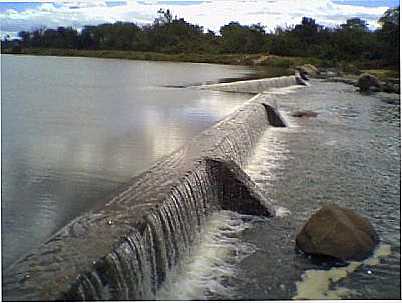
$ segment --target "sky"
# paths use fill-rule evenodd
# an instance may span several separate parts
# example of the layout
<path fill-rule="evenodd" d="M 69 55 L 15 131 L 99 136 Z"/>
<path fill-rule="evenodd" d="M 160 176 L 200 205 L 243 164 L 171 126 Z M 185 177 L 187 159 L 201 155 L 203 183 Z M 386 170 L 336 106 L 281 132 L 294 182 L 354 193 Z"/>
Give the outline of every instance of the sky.
<path fill-rule="evenodd" d="M 151 23 L 157 16 L 157 11 L 161 8 L 171 10 L 173 14 L 191 23 L 200 25 L 207 29 L 217 32 L 222 25 L 235 21 L 248 25 L 258 23 L 264 25 L 268 31 L 278 26 L 299 24 L 303 16 L 312 17 L 320 24 L 327 26 L 332 26 L 343 23 L 348 19 L 354 17 L 359 17 L 367 21 L 372 30 L 378 26 L 377 21 L 388 8 L 398 6 L 400 0 L 247 0 L 110 0 L 64 1 L 47 1 L 37 0 L 29 2 L 25 1 L 0 1 L 0 33 L 3 38 L 6 34 L 15 38 L 18 32 L 24 30 L 31 30 L 40 27 L 54 28 L 60 26 L 72 26 L 79 29 L 86 25 L 94 25 L 102 23 L 120 21 L 128 21 L 140 24 Z"/>

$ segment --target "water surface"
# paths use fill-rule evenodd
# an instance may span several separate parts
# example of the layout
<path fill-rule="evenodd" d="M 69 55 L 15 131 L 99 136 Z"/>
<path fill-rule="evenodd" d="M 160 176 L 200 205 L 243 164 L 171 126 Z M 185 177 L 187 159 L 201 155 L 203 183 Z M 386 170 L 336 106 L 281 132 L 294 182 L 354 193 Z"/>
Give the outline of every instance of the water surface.
<path fill-rule="evenodd" d="M 183 145 L 187 140 L 224 117 L 250 97 L 249 95 L 237 95 L 186 88 L 191 85 L 219 81 L 226 78 L 251 77 L 255 71 L 246 67 L 203 64 L 133 61 L 106 59 L 20 56 L 2 55 L 2 256 L 4 268 L 43 241 L 77 215 L 103 203 L 108 194 L 148 167 L 158 159 Z"/>
<path fill-rule="evenodd" d="M 388 104 L 380 95 L 363 95 L 358 93 L 354 87 L 338 83 L 329 83 L 314 81 L 311 87 L 277 97 L 277 103 L 289 124 L 289 128 L 279 128 L 269 129 L 261 139 L 247 169 L 251 177 L 264 191 L 267 197 L 278 205 L 284 206 L 292 212 L 286 218 L 275 218 L 260 224 L 256 224 L 254 229 L 248 229 L 243 240 L 257 246 L 256 253 L 241 264 L 238 286 L 238 297 L 245 299 L 280 299 L 289 300 L 297 294 L 296 283 L 301 280 L 306 270 L 323 268 L 317 265 L 313 265 L 307 257 L 295 251 L 295 238 L 297 233 L 308 218 L 324 204 L 333 203 L 350 208 L 369 219 L 377 231 L 381 239 L 381 245 L 390 246 L 390 254 L 381 258 L 378 265 L 363 264 L 345 278 L 330 285 L 330 289 L 339 291 L 340 299 L 400 299 L 400 113 L 399 105 Z M 300 110 L 311 110 L 319 113 L 318 118 L 292 118 L 291 113 Z"/>
<path fill-rule="evenodd" d="M 339 83 L 312 82 L 312 87 L 276 90 L 274 99 L 289 124 L 288 128 L 268 128 L 257 144 L 254 154 L 249 160 L 246 171 L 262 190 L 269 201 L 290 211 L 287 215 L 270 218 L 260 218 L 225 212 L 214 214 L 201 234 L 201 243 L 194 247 L 192 256 L 185 261 L 179 272 L 162 292 L 166 299 L 186 300 L 289 300 L 310 294 L 306 299 L 400 299 L 400 110 L 398 105 L 391 104 L 380 95 L 360 95 L 354 87 Z M 340 206 L 351 208 L 371 221 L 380 236 L 381 242 L 373 258 L 335 270 L 328 271 L 332 265 L 313 264 L 307 256 L 295 250 L 295 236 L 308 218 L 323 205 L 334 202 Z M 292 118 L 291 113 L 301 110 L 310 110 L 318 112 L 318 118 Z M 298 293 L 297 284 L 310 275 L 312 284 L 303 284 L 308 291 L 303 294 Z M 330 277 L 334 277 L 335 283 L 327 281 Z"/>

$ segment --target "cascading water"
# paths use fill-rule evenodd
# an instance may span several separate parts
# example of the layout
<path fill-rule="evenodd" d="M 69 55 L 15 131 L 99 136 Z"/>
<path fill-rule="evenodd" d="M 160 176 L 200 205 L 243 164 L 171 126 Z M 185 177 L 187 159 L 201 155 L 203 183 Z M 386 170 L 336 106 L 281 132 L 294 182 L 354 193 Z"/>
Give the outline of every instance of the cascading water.
<path fill-rule="evenodd" d="M 212 259 L 206 260 L 211 270 L 221 272 L 223 277 L 233 271 L 233 264 L 253 252 L 253 247 L 239 243 L 231 236 L 249 227 L 242 216 L 221 209 L 240 211 L 244 203 L 256 213 L 267 215 L 272 214 L 271 209 L 248 177 L 241 169 L 246 163 L 256 143 L 277 113 L 265 104 L 270 97 L 266 95 L 258 95 L 226 119 L 201 134 L 191 142 L 138 177 L 126 190 L 111 198 L 100 211 L 77 219 L 53 237 L 60 242 L 48 240 L 48 250 L 57 245 L 64 255 L 62 261 L 83 251 L 86 255 L 86 260 L 93 258 L 92 264 L 71 268 L 65 267 L 73 281 L 62 283 L 71 285 L 59 291 L 52 288 L 47 294 L 38 281 L 46 278 L 46 264 L 35 273 L 34 279 L 19 279 L 14 277 L 6 283 L 11 286 L 4 291 L 8 299 L 21 298 L 19 289 L 29 288 L 31 298 L 75 300 L 143 300 L 161 298 L 170 291 L 163 285 L 176 279 L 179 268 L 191 275 L 191 265 L 183 265 L 179 260 L 199 260 L 193 249 L 197 235 L 208 237 L 197 244 L 202 250 L 225 255 L 216 265 Z M 16 264 L 10 272 L 25 272 L 32 268 L 32 263 L 41 261 L 43 257 L 40 249 Z M 80 240 L 87 235 L 95 235 L 100 241 L 104 240 L 98 248 L 95 243 Z M 224 292 L 223 280 L 217 280 L 215 286 Z M 82 247 L 77 251 L 71 247 L 76 240 Z M 201 274 L 200 279 L 208 281 L 208 272 Z M 83 228 L 82 232 L 74 235 L 69 231 Z M 149 180 L 157 181 L 161 186 L 150 185 Z M 51 255 L 47 260 L 56 260 L 57 256 Z M 58 281 L 67 280 L 61 273 Z M 182 295 L 191 298 L 200 298 L 192 295 Z M 119 240 L 111 232 L 121 236 Z M 91 222 L 90 217 L 98 218 Z M 81 258 L 75 257 L 77 263 Z M 73 275 L 78 272 L 78 277 Z"/>
<path fill-rule="evenodd" d="M 161 288 L 157 294 L 156 299 L 165 300 L 191 300 L 236 299 L 236 291 L 229 281 L 236 276 L 237 270 L 237 265 L 246 257 L 254 253 L 256 248 L 254 245 L 241 241 L 239 235 L 245 230 L 252 227 L 255 222 L 265 220 L 260 217 L 245 215 L 229 211 L 219 211 L 214 213 L 209 217 L 199 233 L 195 236 L 195 240 L 193 244 L 193 253 L 183 260 L 174 273 L 171 274 L 166 284 Z"/>
<path fill-rule="evenodd" d="M 137 232 L 116 249 L 106 258 L 109 270 L 108 275 L 113 276 L 113 282 L 106 287 L 99 287 L 92 285 L 88 278 L 80 279 L 79 294 L 80 299 L 126 300 L 133 299 L 154 299 L 160 288 L 169 276 L 173 276 L 180 259 L 188 259 L 192 256 L 191 249 L 194 245 L 194 240 L 205 227 L 208 215 L 216 210 L 217 201 L 223 199 L 222 186 L 218 186 L 222 180 L 202 167 L 186 175 L 176 187 L 172 188 L 161 206 L 147 214 L 145 219 L 146 225 L 141 242 Z M 250 150 L 252 150 L 260 135 L 267 125 L 267 119 L 265 110 L 253 113 L 256 117 L 249 125 L 241 124 L 233 124 L 230 135 L 224 137 L 218 148 L 221 154 L 229 160 L 242 165 L 246 163 Z M 213 246 L 223 246 L 225 257 L 230 259 L 230 255 L 234 253 L 236 262 L 253 250 L 248 246 L 237 246 L 235 238 L 230 238 L 231 234 L 241 231 L 249 226 L 245 223 L 241 223 L 241 215 L 234 216 L 227 213 L 212 216 L 210 223 L 216 230 L 212 231 L 213 239 L 205 239 L 200 242 L 217 241 Z M 233 261 L 223 260 L 219 266 L 224 269 L 215 269 L 225 271 L 232 266 Z M 217 218 L 224 220 L 221 226 L 217 225 Z M 98 274 L 90 273 L 90 277 Z"/>
<path fill-rule="evenodd" d="M 80 277 L 74 287 L 72 287 L 64 299 L 82 300 L 113 300 L 154 299 L 158 290 L 171 272 L 175 271 L 175 267 L 181 259 L 189 258 L 195 235 L 199 234 L 207 219 L 207 215 L 215 209 L 211 207 L 210 199 L 217 199 L 218 192 L 214 186 L 215 179 L 207 174 L 206 169 L 200 169 L 192 172 L 184 177 L 178 186 L 173 188 L 159 208 L 152 211 L 146 215 L 144 233 L 135 232 L 129 236 L 110 254 L 95 266 L 95 270 Z"/>

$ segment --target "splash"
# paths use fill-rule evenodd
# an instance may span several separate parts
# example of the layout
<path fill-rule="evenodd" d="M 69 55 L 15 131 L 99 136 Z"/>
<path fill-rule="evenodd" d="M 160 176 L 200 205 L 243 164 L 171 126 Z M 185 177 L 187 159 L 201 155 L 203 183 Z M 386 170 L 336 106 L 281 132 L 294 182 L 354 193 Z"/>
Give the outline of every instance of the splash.
<path fill-rule="evenodd" d="M 296 282 L 297 294 L 292 298 L 295 300 L 328 300 L 341 299 L 352 295 L 356 292 L 350 289 L 342 287 L 338 287 L 334 289 L 330 289 L 331 285 L 347 277 L 351 273 L 355 271 L 363 265 L 375 266 L 380 263 L 380 258 L 391 254 L 391 246 L 383 244 L 376 249 L 372 257 L 360 262 L 352 262 L 343 267 L 334 267 L 328 270 L 307 270 L 302 277 L 302 281 Z"/>
<path fill-rule="evenodd" d="M 275 216 L 278 217 L 285 217 L 290 215 L 291 213 L 292 212 L 288 209 L 284 207 L 283 207 L 280 206 L 275 208 Z"/>
<path fill-rule="evenodd" d="M 164 286 L 159 292 L 157 296 L 157 300 L 204 300 L 216 298 L 231 299 L 235 298 L 235 289 L 230 284 L 229 280 L 237 275 L 238 264 L 245 258 L 253 254 L 257 250 L 254 245 L 244 242 L 239 237 L 241 232 L 251 227 L 253 223 L 259 220 L 264 220 L 257 217 L 242 215 L 228 211 L 221 211 L 212 215 L 207 221 L 206 225 L 200 233 L 192 254 L 179 266 L 177 271 L 171 275 Z"/>

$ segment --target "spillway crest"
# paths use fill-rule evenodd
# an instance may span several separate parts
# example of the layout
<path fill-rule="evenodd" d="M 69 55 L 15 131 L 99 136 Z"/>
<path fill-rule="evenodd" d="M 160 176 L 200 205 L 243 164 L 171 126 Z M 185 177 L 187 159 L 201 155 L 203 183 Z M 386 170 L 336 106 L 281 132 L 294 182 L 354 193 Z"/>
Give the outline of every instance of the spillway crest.
<path fill-rule="evenodd" d="M 14 264 L 3 273 L 3 297 L 7 300 L 33 301 L 42 300 L 139 300 L 154 299 L 158 291 L 182 258 L 190 254 L 194 235 L 201 230 L 209 215 L 218 210 L 228 210 L 247 215 L 271 216 L 276 210 L 264 197 L 259 189 L 242 169 L 262 133 L 269 127 L 284 127 L 285 123 L 274 106 L 273 94 L 259 93 L 225 119 L 201 133 L 175 152 L 162 159 L 108 198 L 101 208 L 93 210 L 75 219 L 55 234 L 47 241 Z M 276 87 L 297 85 L 297 77 L 283 77 L 268 81 Z M 269 87 L 259 80 L 253 83 L 241 84 L 242 91 L 249 85 L 252 92 L 257 92 L 259 88 L 265 90 Z M 223 88 L 228 89 L 229 83 Z"/>

